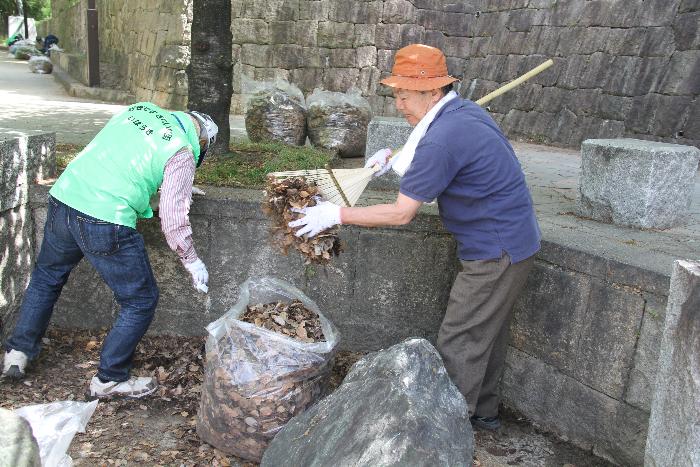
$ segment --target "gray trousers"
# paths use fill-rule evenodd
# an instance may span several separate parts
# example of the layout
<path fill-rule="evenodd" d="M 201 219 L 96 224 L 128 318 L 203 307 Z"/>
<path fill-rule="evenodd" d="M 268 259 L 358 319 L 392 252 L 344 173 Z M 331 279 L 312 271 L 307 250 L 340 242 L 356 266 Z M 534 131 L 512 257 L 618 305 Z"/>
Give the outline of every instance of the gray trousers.
<path fill-rule="evenodd" d="M 512 265 L 509 256 L 505 254 L 501 259 L 491 260 L 461 261 L 463 270 L 458 274 L 452 287 L 445 316 L 438 334 L 437 346 L 449 375 L 467 401 L 470 415 L 489 417 L 498 416 L 498 386 L 503 370 L 507 349 L 512 310 L 517 297 L 524 286 L 529 272 L 534 264 L 534 256 Z"/>

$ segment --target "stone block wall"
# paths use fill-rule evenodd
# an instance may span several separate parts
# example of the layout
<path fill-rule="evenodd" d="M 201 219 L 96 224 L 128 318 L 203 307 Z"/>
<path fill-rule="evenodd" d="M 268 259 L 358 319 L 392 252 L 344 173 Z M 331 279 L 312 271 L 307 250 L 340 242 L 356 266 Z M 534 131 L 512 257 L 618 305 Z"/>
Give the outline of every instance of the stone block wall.
<path fill-rule="evenodd" d="M 655 380 L 669 284 L 669 277 L 549 242 L 545 242 L 520 300 L 516 305 L 511 331 L 511 346 L 502 383 L 503 397 L 531 420 L 581 447 L 621 465 L 642 465 L 652 393 Z"/>
<path fill-rule="evenodd" d="M 43 37 L 49 34 L 53 34 L 59 38 L 58 46 L 66 52 L 78 55 L 85 57 L 87 52 L 87 0 L 60 0 L 51 2 L 51 18 L 37 23 L 37 34 Z"/>
<path fill-rule="evenodd" d="M 378 81 L 390 71 L 395 51 L 411 42 L 421 42 L 441 48 L 446 53 L 450 73 L 462 80 L 458 87 L 462 95 L 476 100 L 551 57 L 556 64 L 524 85 L 490 102 L 489 109 L 508 135 L 577 148 L 583 139 L 629 137 L 700 146 L 700 82 L 697 78 L 700 62 L 700 4 L 690 0 L 650 0 L 632 3 L 622 0 L 532 0 L 443 2 L 435 0 L 232 0 L 233 61 L 234 65 L 232 113 L 242 113 L 245 99 L 242 93 L 242 76 L 260 80 L 280 77 L 295 83 L 308 95 L 317 87 L 343 92 L 354 85 L 371 103 L 375 115 L 396 116 L 392 96 Z M 111 64 L 112 81 L 140 99 L 147 99 L 171 108 L 183 108 L 187 97 L 186 72 L 192 9 L 191 0 L 128 1 L 98 0 L 102 62 Z M 78 53 L 84 50 L 84 13 L 86 1 L 57 0 L 52 2 L 53 18 L 39 29 L 57 31 L 62 44 Z"/>
<path fill-rule="evenodd" d="M 187 79 L 185 69 L 189 62 L 189 50 L 192 3 L 188 0 L 170 1 L 166 0 L 150 1 L 117 1 L 97 0 L 96 5 L 98 10 L 101 86 L 119 88 L 133 95 L 136 101 L 148 100 L 170 109 L 184 109 L 187 102 Z M 60 45 L 67 53 L 84 57 L 86 53 L 86 21 L 87 1 L 53 0 L 52 5 L 52 18 L 39 24 L 40 34 L 54 33 L 59 37 Z M 74 78 L 80 78 L 82 74 L 71 72 Z"/>
<path fill-rule="evenodd" d="M 29 135 L 0 134 L 0 339 L 4 340 L 29 279 L 30 272 L 35 259 L 35 220 L 29 207 L 30 187 L 33 183 L 54 176 L 56 172 L 55 153 L 55 133 L 36 133 Z"/>
<path fill-rule="evenodd" d="M 100 49 L 101 61 L 113 64 L 117 73 L 123 80 L 122 88 L 133 94 L 138 101 L 147 100 L 170 109 L 182 109 L 186 108 L 188 89 L 185 69 L 189 62 L 190 53 L 189 49 L 192 6 L 191 0 L 158 0 L 133 2 L 115 1 L 98 1 L 100 28 Z"/>
<path fill-rule="evenodd" d="M 641 465 L 643 458 L 652 393 L 663 330 L 669 283 L 669 276 L 615 261 L 593 253 L 581 251 L 545 238 L 535 266 L 517 306 L 511 330 L 511 341 L 502 390 L 505 402 L 544 428 L 621 465 Z M 260 191 L 207 188 L 207 197 L 195 199 L 191 213 L 195 244 L 210 272 L 209 295 L 196 294 L 187 273 L 164 241 L 157 218 L 138 223 L 162 294 L 150 333 L 204 335 L 206 325 L 228 310 L 237 301 L 240 283 L 252 276 L 273 275 L 296 285 L 315 301 L 340 330 L 342 349 L 373 350 L 388 347 L 411 336 L 424 337 L 434 343 L 458 266 L 453 238 L 443 229 L 433 207 L 423 210 L 411 224 L 395 228 L 365 229 L 343 226 L 343 240 L 347 242 L 346 251 L 326 267 L 306 267 L 298 254 L 282 255 L 267 243 L 269 220 L 259 211 Z M 98 328 L 110 325 L 119 308 L 107 287 L 88 263 L 82 261 L 70 278 L 56 308 L 53 324 L 71 328 Z M 37 234 L 45 216 L 45 191 L 38 186 L 32 201 Z"/>
<path fill-rule="evenodd" d="M 700 15 L 700 5 L 684 0 L 635 2 L 613 1 L 591 1 L 517 0 L 506 2 L 473 1 L 448 3 L 431 0 L 394 0 L 351 2 L 331 0 L 274 1 L 233 1 L 234 73 L 234 112 L 239 112 L 240 75 L 261 79 L 280 77 L 290 80 L 307 93 L 317 86 L 342 91 L 354 84 L 370 100 L 376 115 L 396 116 L 392 96 L 378 81 L 390 71 L 395 50 L 411 42 L 421 42 L 441 48 L 446 54 L 450 73 L 462 79 L 459 90 L 465 97 L 477 99 L 551 57 L 556 65 L 531 81 L 490 103 L 491 113 L 509 135 L 576 147 L 583 139 L 629 136 L 700 146 L 699 103 L 700 82 L 694 78 L 700 65 L 700 43 L 697 26 Z"/>
<path fill-rule="evenodd" d="M 645 466 L 654 467 L 668 465 L 698 465 L 700 461 L 700 373 L 700 261 L 679 261 L 674 262 L 661 354 L 660 354 L 646 449 Z"/>

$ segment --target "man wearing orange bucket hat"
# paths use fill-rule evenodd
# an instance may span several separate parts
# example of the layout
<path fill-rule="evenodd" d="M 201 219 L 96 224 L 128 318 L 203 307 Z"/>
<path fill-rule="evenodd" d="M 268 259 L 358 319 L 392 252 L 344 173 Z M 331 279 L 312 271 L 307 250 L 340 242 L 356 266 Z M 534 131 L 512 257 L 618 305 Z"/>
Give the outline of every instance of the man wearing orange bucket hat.
<path fill-rule="evenodd" d="M 341 207 L 325 201 L 304 210 L 305 217 L 291 223 L 290 227 L 301 227 L 296 234 L 312 236 L 334 224 L 349 224 L 369 227 L 406 224 L 414 218 L 422 204 L 437 199 L 440 216 L 444 226 L 456 239 L 462 268 L 453 284 L 445 316 L 438 334 L 437 347 L 452 379 L 466 398 L 473 424 L 481 428 L 496 429 L 500 428 L 498 385 L 504 366 L 512 309 L 534 263 L 534 254 L 540 249 L 540 232 L 522 169 L 510 144 L 490 115 L 476 103 L 461 98 L 451 89 L 456 78 L 449 76 L 444 55 L 438 48 L 414 43 L 396 52 L 391 75 L 380 82 L 393 88 L 396 108 L 414 128 L 405 145 L 396 157 L 390 158 L 391 150 L 380 150 L 368 160 L 367 166 L 380 165 L 379 176 L 392 168 L 402 176 L 398 197 L 394 203 L 362 207 Z"/>

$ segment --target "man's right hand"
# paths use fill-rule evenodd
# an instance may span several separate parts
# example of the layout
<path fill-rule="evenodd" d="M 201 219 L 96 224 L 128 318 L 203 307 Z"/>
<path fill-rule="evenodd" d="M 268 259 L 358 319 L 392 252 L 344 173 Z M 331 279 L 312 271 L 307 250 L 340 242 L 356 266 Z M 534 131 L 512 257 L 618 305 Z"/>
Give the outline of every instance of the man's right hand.
<path fill-rule="evenodd" d="M 366 162 L 364 166 L 366 168 L 373 168 L 374 166 L 378 166 L 379 170 L 373 174 L 374 177 L 378 177 L 386 173 L 391 167 L 393 163 L 394 159 L 389 159 L 392 154 L 392 150 L 389 148 L 381 149 L 371 156 Z"/>
<path fill-rule="evenodd" d="M 203 293 L 208 293 L 208 272 L 205 265 L 201 260 L 202 259 L 197 258 L 194 262 L 184 264 L 185 267 L 191 275 L 193 280 L 193 284 L 196 290 Z"/>

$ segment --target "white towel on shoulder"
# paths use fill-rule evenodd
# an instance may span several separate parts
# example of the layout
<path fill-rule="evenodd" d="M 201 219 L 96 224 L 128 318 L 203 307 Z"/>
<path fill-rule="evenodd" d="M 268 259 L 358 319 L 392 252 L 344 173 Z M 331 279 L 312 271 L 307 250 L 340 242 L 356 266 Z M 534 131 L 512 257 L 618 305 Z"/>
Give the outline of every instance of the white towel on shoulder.
<path fill-rule="evenodd" d="M 419 122 L 412 131 L 403 147 L 399 150 L 398 154 L 394 156 L 397 160 L 393 163 L 392 168 L 399 176 L 403 176 L 409 168 L 415 153 L 418 144 L 425 134 L 429 126 L 441 108 L 449 101 L 458 96 L 455 91 L 450 91 L 428 111 L 424 117 Z"/>

